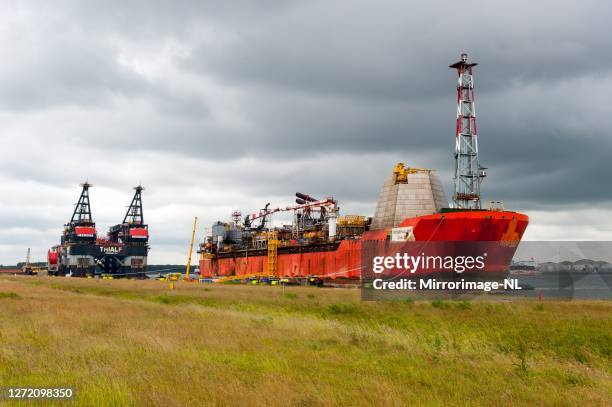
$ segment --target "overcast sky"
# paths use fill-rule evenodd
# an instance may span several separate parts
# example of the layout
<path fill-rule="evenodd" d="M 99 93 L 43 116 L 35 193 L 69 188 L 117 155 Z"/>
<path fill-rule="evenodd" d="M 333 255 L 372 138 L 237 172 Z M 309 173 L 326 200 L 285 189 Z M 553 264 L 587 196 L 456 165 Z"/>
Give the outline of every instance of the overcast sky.
<path fill-rule="evenodd" d="M 69 219 L 83 179 L 92 182 L 92 211 L 100 233 L 121 221 L 136 184 L 142 181 L 145 218 L 151 229 L 150 263 L 185 263 L 193 216 L 199 216 L 203 226 L 228 217 L 234 208 L 249 214 L 271 201 L 274 207 L 292 203 L 296 190 L 320 196 L 335 195 L 344 213 L 372 215 L 380 186 L 396 162 L 437 169 L 451 197 L 455 115 L 455 74 L 448 67 L 464 50 L 476 63 L 476 99 L 481 161 L 490 171 L 482 187 L 485 200 L 504 200 L 508 208 L 526 213 L 532 218 L 525 239 L 610 239 L 612 231 L 612 130 L 612 49 L 610 27 L 612 8 L 609 1 L 437 1 L 416 3 L 403 1 L 133 1 L 75 2 L 2 2 L 0 21 L 0 263 L 9 264 L 24 260 L 27 247 L 32 247 L 34 260 L 45 260 L 47 248 L 58 242 L 62 227 Z"/>

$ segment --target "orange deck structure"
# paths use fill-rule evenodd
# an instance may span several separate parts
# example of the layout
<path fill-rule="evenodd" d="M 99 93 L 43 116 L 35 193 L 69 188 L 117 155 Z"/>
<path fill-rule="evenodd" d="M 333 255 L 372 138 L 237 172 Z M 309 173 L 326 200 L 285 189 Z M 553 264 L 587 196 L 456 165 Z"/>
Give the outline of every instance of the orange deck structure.
<path fill-rule="evenodd" d="M 411 226 L 416 241 L 421 242 L 451 241 L 460 242 L 508 242 L 508 254 L 511 258 L 527 227 L 529 221 L 528 216 L 520 213 L 504 211 L 454 211 L 406 219 L 399 227 Z M 276 277 L 300 278 L 317 277 L 326 280 L 360 280 L 362 270 L 362 241 L 388 241 L 391 229 L 364 232 L 360 239 L 346 239 L 339 242 L 316 245 L 292 245 L 278 246 Z M 206 278 L 236 276 L 266 275 L 268 260 L 267 250 L 249 252 L 245 251 L 240 252 L 220 253 L 213 257 L 201 252 L 200 263 L 200 276 Z"/>

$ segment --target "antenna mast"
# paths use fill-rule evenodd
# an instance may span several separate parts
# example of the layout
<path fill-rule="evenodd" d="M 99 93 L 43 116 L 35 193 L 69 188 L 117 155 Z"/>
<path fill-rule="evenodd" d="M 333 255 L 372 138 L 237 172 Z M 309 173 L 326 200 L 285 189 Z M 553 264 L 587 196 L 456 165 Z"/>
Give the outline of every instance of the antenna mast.
<path fill-rule="evenodd" d="M 468 63 L 466 53 L 462 53 L 459 61 L 449 66 L 457 70 L 458 74 L 457 95 L 457 113 L 455 159 L 455 173 L 454 177 L 455 191 L 453 198 L 456 207 L 466 209 L 481 209 L 480 187 L 482 180 L 486 175 L 485 168 L 479 165 L 476 120 L 474 100 L 474 91 L 473 68 L 478 63 Z"/>

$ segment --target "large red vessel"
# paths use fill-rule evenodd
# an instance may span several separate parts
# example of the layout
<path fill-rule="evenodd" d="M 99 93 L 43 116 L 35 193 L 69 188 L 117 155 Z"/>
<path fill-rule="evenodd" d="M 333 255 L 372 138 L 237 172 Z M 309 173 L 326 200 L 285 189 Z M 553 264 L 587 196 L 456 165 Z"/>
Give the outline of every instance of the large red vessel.
<path fill-rule="evenodd" d="M 273 279 L 291 279 L 298 282 L 336 282 L 359 281 L 369 269 L 364 253 L 373 247 L 382 252 L 388 249 L 389 244 L 403 244 L 406 248 L 420 253 L 428 246 L 437 255 L 444 255 L 468 244 L 471 251 L 488 250 L 496 254 L 482 273 L 505 274 L 528 223 L 528 216 L 505 210 L 502 203 L 491 203 L 488 209 L 481 209 L 480 185 L 486 170 L 479 165 L 472 70 L 476 64 L 467 62 L 467 54 L 462 54 L 460 61 L 449 66 L 458 72 L 457 99 L 457 117 L 455 151 L 455 186 L 452 209 L 448 204 L 441 184 L 433 170 L 409 168 L 400 163 L 395 166 L 392 175 L 386 179 L 381 190 L 373 219 L 362 216 L 339 216 L 338 204 L 332 197 L 320 200 L 305 194 L 297 193 L 296 205 L 283 208 L 270 209 L 269 204 L 257 213 L 243 217 L 236 211 L 231 222 L 216 222 L 200 247 L 200 274 L 202 278 L 245 279 L 249 277 Z M 293 213 L 292 224 L 273 227 L 272 216 L 280 212 Z M 428 274 L 440 270 L 422 269 L 416 274 Z M 422 242 L 416 246 L 410 242 Z"/>
<path fill-rule="evenodd" d="M 338 218 L 337 236 L 329 238 L 329 225 L 320 224 L 305 232 L 298 231 L 301 236 L 306 234 L 307 238 L 292 239 L 290 235 L 293 229 L 280 227 L 273 231 L 262 231 L 244 238 L 244 228 L 234 223 L 218 223 L 213 235 L 209 236 L 200 248 L 200 275 L 205 278 L 224 277 L 266 277 L 291 278 L 297 281 L 311 281 L 324 282 L 329 280 L 348 281 L 358 281 L 362 276 L 362 245 L 372 241 L 390 242 L 397 231 L 407 233 L 406 241 L 427 242 L 469 242 L 479 243 L 500 242 L 499 247 L 506 248 L 503 262 L 487 270 L 492 273 L 504 272 L 528 224 L 528 217 L 524 214 L 501 210 L 444 210 L 439 213 L 405 219 L 398 227 L 370 231 L 364 217 Z M 239 232 L 246 241 L 238 244 L 228 236 Z M 216 245 L 213 236 L 217 237 Z"/>

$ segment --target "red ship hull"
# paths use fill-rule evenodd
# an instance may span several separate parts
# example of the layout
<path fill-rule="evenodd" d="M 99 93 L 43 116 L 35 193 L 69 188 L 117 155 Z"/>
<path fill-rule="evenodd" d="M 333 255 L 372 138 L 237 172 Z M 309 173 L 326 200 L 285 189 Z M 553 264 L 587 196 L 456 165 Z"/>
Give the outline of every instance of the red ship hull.
<path fill-rule="evenodd" d="M 507 242 L 503 246 L 504 253 L 497 258 L 501 260 L 491 268 L 491 274 L 506 270 L 528 224 L 528 216 L 519 213 L 503 211 L 454 211 L 405 219 L 399 227 L 411 227 L 416 242 Z M 383 229 L 365 232 L 360 239 L 347 239 L 333 244 L 290 246 L 282 246 L 278 248 L 277 263 L 277 277 L 297 278 L 316 277 L 326 280 L 359 280 L 362 275 L 362 246 L 368 242 L 384 242 L 388 240 L 389 230 Z M 238 252 L 224 253 L 213 258 L 201 257 L 200 262 L 200 275 L 204 278 L 259 275 L 266 275 L 268 262 L 267 252 Z"/>

